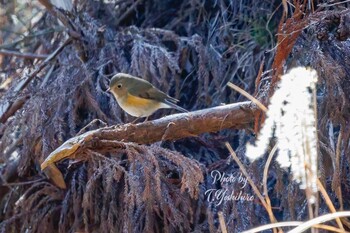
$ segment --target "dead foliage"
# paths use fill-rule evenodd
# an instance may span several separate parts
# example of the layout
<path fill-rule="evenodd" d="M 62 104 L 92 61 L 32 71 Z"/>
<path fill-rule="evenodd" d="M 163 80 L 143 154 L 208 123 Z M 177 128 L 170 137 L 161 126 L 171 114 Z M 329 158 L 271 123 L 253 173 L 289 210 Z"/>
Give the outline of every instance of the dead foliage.
<path fill-rule="evenodd" d="M 8 204 L 12 205 L 15 209 L 7 208 L 5 213 L 14 217 L 3 222 L 2 227 L 3 232 L 18 231 L 25 231 L 28 227 L 34 232 L 66 232 L 79 230 L 89 232 L 139 232 L 143 231 L 150 232 L 185 232 L 193 228 L 195 222 L 198 223 L 201 211 L 201 205 L 194 205 L 197 201 L 203 179 L 202 171 L 199 164 L 194 161 L 184 157 L 180 154 L 155 146 L 148 147 L 129 143 L 112 143 L 109 147 L 105 145 L 101 148 L 97 146 L 94 151 L 88 150 L 79 152 L 85 156 L 85 162 L 70 165 L 65 175 L 66 180 L 69 184 L 69 188 L 66 192 L 60 189 L 46 181 L 41 181 L 21 186 L 23 192 L 14 204 L 10 202 L 16 199 L 10 199 Z M 13 189 L 8 195 L 19 195 Z M 198 218 L 194 218 L 196 211 Z"/>
<path fill-rule="evenodd" d="M 309 27 L 298 39 L 292 53 L 291 63 L 297 62 L 302 65 L 307 65 L 316 69 L 320 78 L 318 96 L 318 110 L 320 113 L 318 122 L 319 132 L 319 150 L 321 158 L 320 167 L 321 175 L 321 179 L 328 190 L 332 190 L 337 198 L 340 210 L 348 208 L 350 204 L 345 197 L 349 195 L 350 186 L 348 174 L 347 170 L 349 166 L 349 145 L 350 133 L 348 123 L 350 116 L 349 106 L 350 100 L 350 83 L 349 79 L 350 71 L 350 59 L 349 52 L 350 44 L 348 39 L 344 40 L 339 34 L 347 34 L 347 38 L 349 38 L 349 28 L 344 25 L 349 25 L 350 21 L 350 10 L 341 8 L 340 9 L 319 13 L 320 20 Z M 309 39 L 311 34 L 313 39 Z"/>
<path fill-rule="evenodd" d="M 268 76 L 272 76 L 271 84 L 264 81 L 259 83 L 260 90 L 257 95 L 264 101 L 268 103 L 267 90 L 273 93 L 280 74 L 286 69 L 297 66 L 308 66 L 315 69 L 319 77 L 317 97 L 318 111 L 318 127 L 319 151 L 320 159 L 319 164 L 320 178 L 338 210 L 348 209 L 350 204 L 345 197 L 349 195 L 350 186 L 347 170 L 349 166 L 348 152 L 349 132 L 347 123 L 350 118 L 349 108 L 345 107 L 349 102 L 349 78 L 350 73 L 349 60 L 349 33 L 348 25 L 350 13 L 347 5 L 322 3 L 313 13 L 305 4 L 298 8 L 304 10 L 297 15 L 295 11 L 290 17 L 283 20 L 279 27 L 276 53 L 272 67 L 272 75 L 266 72 L 260 80 L 266 80 Z M 289 216 L 291 220 L 305 219 L 308 215 L 307 206 L 296 187 L 291 184 L 286 185 L 287 176 L 277 168 L 272 168 L 270 172 L 270 182 L 275 183 L 275 187 L 270 196 L 273 205 L 279 206 L 278 215 Z M 328 213 L 329 209 L 322 198 L 319 204 L 318 214 Z M 262 175 L 253 171 L 254 178 Z M 344 224 L 349 228 L 349 221 L 343 220 Z M 261 124 L 259 120 L 260 115 L 256 116 L 260 126 Z M 301 3 L 295 0 L 296 5 Z M 340 35 L 348 35 L 343 37 Z"/>
<path fill-rule="evenodd" d="M 122 112 L 112 97 L 105 92 L 111 76 L 119 71 L 142 77 L 180 101 L 179 105 L 191 111 L 244 100 L 241 95 L 228 89 L 225 85 L 229 80 L 252 94 L 255 89 L 259 99 L 267 99 L 275 84 L 270 85 L 271 77 L 296 64 L 308 65 L 318 70 L 322 80 L 319 87 L 319 110 L 321 169 L 324 181 L 334 201 L 340 199 L 338 207 L 348 208 L 348 200 L 343 200 L 349 189 L 347 180 L 349 132 L 348 128 L 349 76 L 348 12 L 342 8 L 348 3 L 331 5 L 321 2 L 306 4 L 312 1 L 294 1 L 294 5 L 287 5 L 289 10 L 279 8 L 280 1 L 196 1 L 97 1 L 74 1 L 74 10 L 68 13 L 33 3 L 17 4 L 15 0 L 4 3 L 5 12 L 1 11 L 0 80 L 0 192 L 0 228 L 2 232 L 188 232 L 215 232 L 220 228 L 217 213 L 221 210 L 229 232 L 240 231 L 269 222 L 269 217 L 258 200 L 242 202 L 228 201 L 220 205 L 208 201 L 205 192 L 209 189 L 225 188 L 228 192 L 241 189 L 245 194 L 253 194 L 250 186 L 229 185 L 211 178 L 212 170 L 235 174 L 240 171 L 231 160 L 227 161 L 228 153 L 223 142 L 228 141 L 233 144 L 239 158 L 246 164 L 243 148 L 248 138 L 246 132 L 229 130 L 174 142 L 156 143 L 148 146 L 119 141 L 107 142 L 96 140 L 96 146 L 80 149 L 76 160 L 65 160 L 57 165 L 67 185 L 67 190 L 59 189 L 50 182 L 40 170 L 40 165 L 49 154 L 69 139 L 89 130 L 129 122 L 133 119 Z M 277 220 L 306 219 L 305 197 L 284 171 L 272 164 L 268 177 L 269 196 Z M 261 181 L 263 165 L 257 162 L 249 167 L 248 172 L 257 184 Z M 276 52 L 264 53 L 275 46 L 274 36 L 278 30 Z M 171 110 L 162 110 L 153 115 L 152 119 L 158 118 Z M 319 212 L 327 212 L 327 207 L 321 202 Z"/>
<path fill-rule="evenodd" d="M 219 226 L 215 221 L 217 212 L 208 208 L 204 195 L 205 187 L 213 186 L 205 180 L 206 171 L 194 160 L 156 146 L 149 147 L 119 142 L 105 150 L 80 149 L 78 157 L 83 160 L 69 165 L 69 161 L 57 164 L 67 185 L 66 191 L 60 190 L 49 182 L 40 170 L 40 165 L 48 155 L 67 140 L 85 131 L 134 120 L 121 111 L 112 97 L 105 92 L 111 76 L 117 72 L 124 72 L 145 78 L 159 88 L 180 100 L 180 105 L 190 111 L 237 101 L 240 97 L 226 88 L 226 83 L 239 74 L 239 84 L 251 90 L 255 72 L 259 67 L 264 47 L 269 46 L 269 39 L 264 38 L 266 18 L 260 23 L 260 17 L 251 14 L 251 18 L 242 17 L 241 10 L 261 9 L 261 5 L 237 5 L 232 2 L 209 2 L 185 1 L 175 4 L 170 1 L 149 1 L 145 3 L 130 1 L 120 2 L 76 1 L 76 12 L 65 14 L 50 7 L 43 10 L 34 5 L 16 6 L 12 13 L 19 14 L 28 8 L 37 10 L 37 18 L 27 18 L 29 33 L 20 40 L 10 33 L 2 32 L 3 49 L 28 54 L 24 57 L 1 55 L 1 66 L 4 72 L 0 83 L 6 82 L 1 93 L 1 159 L 4 165 L 1 170 L 3 180 L 1 229 L 5 231 L 30 229 L 34 232 L 64 232 L 68 231 L 107 232 L 129 231 L 134 232 L 180 232 L 214 230 Z M 163 146 L 179 151 L 206 164 L 228 156 L 222 142 L 236 137 L 237 132 L 227 131 L 222 134 L 210 134 L 173 143 L 165 142 Z M 44 61 L 34 54 L 43 54 L 48 58 L 58 47 L 62 48 L 56 56 Z M 267 0 L 261 12 L 274 10 L 274 5 Z M 166 110 L 154 114 L 153 118 L 159 118 Z M 33 73 L 38 66 L 42 68 Z M 5 14 L 5 20 L 11 19 Z"/>

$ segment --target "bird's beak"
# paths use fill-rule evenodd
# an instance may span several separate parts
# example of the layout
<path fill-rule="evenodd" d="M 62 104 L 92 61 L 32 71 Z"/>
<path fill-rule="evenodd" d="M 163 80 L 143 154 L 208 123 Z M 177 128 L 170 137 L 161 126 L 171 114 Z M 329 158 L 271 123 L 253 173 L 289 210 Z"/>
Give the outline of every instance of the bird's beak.
<path fill-rule="evenodd" d="M 110 88 L 109 87 L 106 91 L 106 92 L 110 92 Z"/>

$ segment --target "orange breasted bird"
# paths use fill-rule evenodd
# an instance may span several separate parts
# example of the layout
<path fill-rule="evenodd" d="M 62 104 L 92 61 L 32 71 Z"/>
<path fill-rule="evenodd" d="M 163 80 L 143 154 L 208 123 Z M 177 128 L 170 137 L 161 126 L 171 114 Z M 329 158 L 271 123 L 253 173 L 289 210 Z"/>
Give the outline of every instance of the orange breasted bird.
<path fill-rule="evenodd" d="M 179 111 L 184 112 L 189 112 L 183 108 L 182 108 L 177 105 L 178 100 L 166 94 L 155 87 L 147 81 L 137 77 L 128 74 L 122 73 L 118 73 L 112 77 L 109 87 L 107 91 L 111 92 L 117 101 L 120 107 L 129 114 L 135 117 L 147 117 L 151 115 L 159 109 L 164 108 L 173 108 Z"/>

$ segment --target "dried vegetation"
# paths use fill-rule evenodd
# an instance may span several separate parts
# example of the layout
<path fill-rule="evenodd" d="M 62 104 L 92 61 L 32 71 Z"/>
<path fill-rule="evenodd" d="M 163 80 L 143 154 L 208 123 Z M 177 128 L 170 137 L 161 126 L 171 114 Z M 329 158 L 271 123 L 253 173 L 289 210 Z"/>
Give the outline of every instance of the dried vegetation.
<path fill-rule="evenodd" d="M 320 78 L 318 89 L 320 171 L 323 183 L 337 209 L 349 208 L 349 200 L 342 197 L 349 196 L 349 131 L 350 62 L 349 25 L 350 16 L 347 3 L 334 5 L 321 1 L 295 1 L 283 8 L 279 1 L 165 1 L 161 0 L 141 1 L 77 1 L 74 7 L 76 11 L 67 14 L 32 3 L 5 1 L 0 12 L 1 29 L 0 34 L 0 139 L 0 228 L 2 232 L 215 232 L 220 228 L 217 212 L 222 211 L 229 232 L 240 232 L 253 226 L 268 223 L 270 219 L 259 201 L 227 201 L 219 205 L 206 199 L 205 190 L 225 188 L 228 192 L 238 190 L 254 195 L 249 184 L 243 188 L 237 182 L 232 184 L 213 182 L 210 172 L 215 170 L 231 174 L 239 173 L 240 169 L 228 157 L 224 142 L 228 141 L 233 144 L 239 158 L 246 164 L 243 149 L 250 135 L 243 131 L 227 130 L 172 142 L 160 142 L 148 146 L 119 141 L 97 144 L 94 149 L 88 148 L 79 151 L 79 160 L 66 160 L 58 164 L 67 185 L 67 190 L 61 190 L 51 183 L 40 170 L 40 165 L 49 154 L 67 140 L 88 130 L 132 121 L 131 117 L 122 112 L 112 97 L 105 92 L 110 78 L 115 72 L 124 72 L 143 77 L 159 88 L 180 100 L 180 105 L 189 110 L 196 110 L 244 100 L 242 96 L 226 87 L 228 81 L 233 82 L 266 103 L 284 69 L 299 65 L 311 66 L 317 70 Z M 272 164 L 268 179 L 268 191 L 276 220 L 303 220 L 307 218 L 305 195 L 283 170 Z M 264 163 L 260 161 L 249 166 L 247 170 L 257 185 L 261 182 Z M 258 112 L 255 116 L 255 131 L 260 127 L 263 117 Z M 327 206 L 320 198 L 319 213 L 329 212 Z M 161 110 L 151 117 L 158 118 L 170 110 Z"/>

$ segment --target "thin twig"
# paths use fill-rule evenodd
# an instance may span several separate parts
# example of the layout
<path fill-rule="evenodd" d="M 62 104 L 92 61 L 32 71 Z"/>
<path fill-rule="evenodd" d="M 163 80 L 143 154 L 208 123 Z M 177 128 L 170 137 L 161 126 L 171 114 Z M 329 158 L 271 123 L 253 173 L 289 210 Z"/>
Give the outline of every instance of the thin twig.
<path fill-rule="evenodd" d="M 316 149 L 317 157 L 315 158 L 319 158 L 320 144 L 319 140 L 318 139 L 318 123 L 317 118 L 318 120 L 317 103 L 317 88 L 313 88 L 312 91 L 313 110 L 315 122 L 314 120 L 315 133 L 316 132 L 314 135 L 315 135 L 315 139 L 316 145 L 317 151 Z M 319 204 L 320 206 L 319 199 L 319 193 L 318 191 L 315 195 L 316 198 L 315 203 L 315 209 L 314 211 L 315 217 L 318 217 L 319 213 Z M 315 160 L 315 163 L 318 163 L 318 161 L 316 162 Z M 318 167 L 317 164 L 316 167 Z M 316 176 L 318 175 L 316 174 L 315 174 Z"/>
<path fill-rule="evenodd" d="M 65 47 L 73 41 L 71 40 L 73 39 L 69 38 L 67 40 L 43 61 L 33 72 L 29 74 L 24 82 L 23 82 L 18 86 L 17 86 L 15 91 L 21 92 L 30 82 L 44 67 L 48 65 L 48 63 L 52 61 L 63 49 Z"/>
<path fill-rule="evenodd" d="M 244 166 L 241 162 L 232 148 L 228 142 L 225 143 L 225 144 L 231 155 L 240 168 L 240 169 L 247 179 L 254 192 L 258 197 L 264 207 L 268 213 L 269 215 L 270 221 L 273 223 L 277 222 L 277 221 L 272 211 L 272 209 L 270 205 L 269 207 L 264 198 L 256 186 L 246 170 Z"/>
<path fill-rule="evenodd" d="M 244 90 L 234 84 L 230 82 L 229 81 L 227 85 L 231 88 L 238 92 L 250 100 L 258 106 L 262 111 L 267 112 L 268 109 L 258 100 Z"/>
<path fill-rule="evenodd" d="M 285 222 L 273 223 L 260 226 L 243 232 L 241 233 L 254 233 L 264 231 L 272 228 L 283 227 L 289 227 L 298 226 L 303 223 L 299 221 L 293 221 L 289 222 Z"/>
<path fill-rule="evenodd" d="M 56 28 L 51 28 L 39 31 L 33 34 L 30 34 L 20 38 L 16 39 L 10 43 L 2 44 L 0 45 L 0 49 L 6 49 L 14 47 L 20 43 L 30 40 L 30 39 L 45 35 L 51 33 L 64 31 L 62 27 L 58 27 Z"/>
<path fill-rule="evenodd" d="M 23 107 L 23 106 L 27 101 L 30 97 L 29 95 L 25 95 L 25 96 L 19 98 L 15 101 L 8 105 L 8 107 L 6 111 L 1 115 L 0 116 L 0 123 L 5 123 L 7 119 L 11 116 L 15 114 L 15 112 L 16 112 Z"/>
<path fill-rule="evenodd" d="M 21 57 L 28 59 L 44 59 L 48 57 L 48 55 L 39 54 L 27 53 L 22 53 L 17 51 L 13 51 L 4 49 L 1 49 L 0 52 L 0 54 L 8 56 L 12 56 Z"/>
<path fill-rule="evenodd" d="M 17 186 L 15 187 L 19 186 L 26 185 L 39 182 L 41 181 L 48 180 L 45 178 L 41 178 L 39 179 L 30 181 L 22 182 L 21 182 L 5 183 L 1 185 L 8 186 Z"/>
<path fill-rule="evenodd" d="M 273 156 L 277 150 L 277 143 L 273 148 L 269 154 L 268 158 L 265 165 L 263 175 L 263 184 L 265 199 L 267 204 L 271 209 L 271 203 L 270 199 L 268 195 L 267 182 L 268 172 L 269 166 L 272 160 Z M 274 229 L 273 228 L 274 232 L 276 231 L 275 227 Z M 272 209 L 271 210 L 272 212 Z"/>
<path fill-rule="evenodd" d="M 135 2 L 129 7 L 128 8 L 124 13 L 124 14 L 119 17 L 117 21 L 116 25 L 120 25 L 119 24 L 123 19 L 129 15 L 131 11 L 135 10 L 136 6 L 140 4 L 143 0 L 138 0 Z"/>
<path fill-rule="evenodd" d="M 218 211 L 219 220 L 221 231 L 223 233 L 227 233 L 227 230 L 224 218 L 223 216 L 223 212 L 221 210 L 219 213 Z"/>
<path fill-rule="evenodd" d="M 317 180 L 317 184 L 318 188 L 322 195 L 328 207 L 332 213 L 336 213 L 336 210 L 330 198 L 322 184 L 319 180 L 318 178 Z M 340 229 L 344 230 L 343 224 L 339 218 L 336 218 L 336 221 Z"/>
<path fill-rule="evenodd" d="M 272 228 L 281 227 L 289 227 L 298 226 L 304 222 L 295 221 L 291 221 L 293 222 L 283 222 L 268 224 L 257 227 L 243 232 L 241 233 L 252 233 L 261 232 Z M 319 224 L 312 226 L 315 228 L 326 230 L 328 231 L 326 232 L 333 232 L 344 233 L 344 231 L 335 227 L 321 224 Z"/>
<path fill-rule="evenodd" d="M 350 0 L 344 0 L 346 1 L 331 3 L 333 4 L 322 3 L 324 4 L 319 4 L 319 7 L 322 7 L 327 8 L 332 6 L 344 4 L 348 2 L 350 2 Z"/>
<path fill-rule="evenodd" d="M 344 130 L 342 126 L 339 131 L 338 139 L 337 140 L 336 151 L 335 156 L 336 154 L 335 164 L 334 179 L 333 177 L 334 182 L 336 180 L 338 181 L 333 183 L 336 183 L 332 185 L 337 185 L 337 187 L 332 186 L 339 200 L 340 210 L 343 210 L 343 202 L 341 186 L 339 181 L 340 179 L 340 166 L 341 152 L 341 148 L 343 136 L 343 132 Z"/>
<path fill-rule="evenodd" d="M 350 215 L 350 211 L 346 211 L 342 212 L 338 212 L 324 215 L 310 220 L 302 224 L 290 231 L 288 232 L 291 233 L 300 233 L 304 232 L 308 229 L 315 226 L 317 224 L 335 219 L 341 217 L 349 217 Z M 346 232 L 345 230 L 342 232 Z"/>

